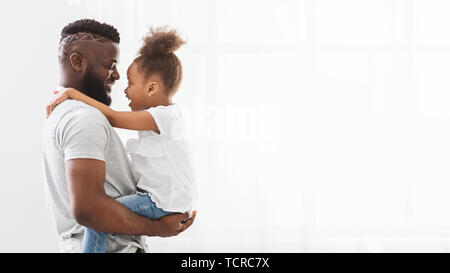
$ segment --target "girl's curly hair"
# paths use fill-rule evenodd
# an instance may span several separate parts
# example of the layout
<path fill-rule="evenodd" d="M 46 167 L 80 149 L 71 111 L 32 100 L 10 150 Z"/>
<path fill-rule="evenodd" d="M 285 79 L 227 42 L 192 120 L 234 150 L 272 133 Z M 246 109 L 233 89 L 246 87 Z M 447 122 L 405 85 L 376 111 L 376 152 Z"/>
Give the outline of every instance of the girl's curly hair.
<path fill-rule="evenodd" d="M 154 74 L 158 74 L 162 79 L 165 89 L 168 94 L 172 94 L 177 90 L 182 78 L 182 66 L 181 62 L 174 52 L 182 46 L 185 42 L 180 36 L 175 29 L 170 29 L 166 26 L 163 27 L 151 28 L 149 34 L 143 38 L 144 43 L 139 52 L 139 56 L 135 60 L 139 67 L 145 74 L 146 78 Z"/>

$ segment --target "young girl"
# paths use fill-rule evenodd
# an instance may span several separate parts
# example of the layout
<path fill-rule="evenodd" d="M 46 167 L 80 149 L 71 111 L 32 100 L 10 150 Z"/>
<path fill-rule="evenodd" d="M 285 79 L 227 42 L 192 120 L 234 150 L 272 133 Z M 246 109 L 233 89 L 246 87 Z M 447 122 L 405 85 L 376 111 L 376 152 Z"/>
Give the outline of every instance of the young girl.
<path fill-rule="evenodd" d="M 100 110 L 114 127 L 134 130 L 138 130 L 139 139 L 128 140 L 126 147 L 131 157 L 133 174 L 137 182 L 137 193 L 116 199 L 137 214 L 153 219 L 158 219 L 170 213 L 192 211 L 197 192 L 194 182 L 192 166 L 186 141 L 183 137 L 184 127 L 183 115 L 179 106 L 171 101 L 179 86 L 182 78 L 182 68 L 180 60 L 173 52 L 179 48 L 184 42 L 178 35 L 175 30 L 167 30 L 163 28 L 151 29 L 150 33 L 144 40 L 144 44 L 140 51 L 140 55 L 134 60 L 127 70 L 128 86 L 125 90 L 126 96 L 130 101 L 131 112 L 122 112 L 116 111 L 72 88 L 66 89 L 62 92 L 55 91 L 55 96 L 48 107 L 48 115 L 56 106 L 68 98 L 81 101 Z M 83 243 L 82 252 L 105 252 L 106 246 L 106 234 L 101 232 L 86 228 Z"/>

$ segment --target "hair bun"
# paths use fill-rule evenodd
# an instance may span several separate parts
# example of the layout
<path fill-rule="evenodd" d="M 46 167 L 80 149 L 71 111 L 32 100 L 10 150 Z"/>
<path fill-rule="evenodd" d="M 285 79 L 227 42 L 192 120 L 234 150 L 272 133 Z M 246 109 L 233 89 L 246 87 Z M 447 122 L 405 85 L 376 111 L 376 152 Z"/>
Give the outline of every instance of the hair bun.
<path fill-rule="evenodd" d="M 149 33 L 144 38 L 144 44 L 140 50 L 140 54 L 149 56 L 162 55 L 172 53 L 174 52 L 184 44 L 185 42 L 179 35 L 175 29 L 170 29 L 166 26 L 163 27 L 151 28 Z"/>

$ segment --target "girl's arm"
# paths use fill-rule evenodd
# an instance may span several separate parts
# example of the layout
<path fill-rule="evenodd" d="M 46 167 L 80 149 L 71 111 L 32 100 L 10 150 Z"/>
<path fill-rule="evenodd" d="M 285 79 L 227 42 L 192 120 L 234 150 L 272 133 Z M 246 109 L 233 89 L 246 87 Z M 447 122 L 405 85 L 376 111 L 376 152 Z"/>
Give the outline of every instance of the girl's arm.
<path fill-rule="evenodd" d="M 160 133 L 157 125 L 152 115 L 146 111 L 138 112 L 123 111 L 119 112 L 112 109 L 106 105 L 94 99 L 93 99 L 77 90 L 72 88 L 69 88 L 62 92 L 55 91 L 55 96 L 51 102 L 47 107 L 47 117 L 53 110 L 56 106 L 62 102 L 67 99 L 72 99 L 76 100 L 81 101 L 97 109 L 102 112 L 111 124 L 114 127 L 133 130 L 152 130 L 158 133 Z"/>

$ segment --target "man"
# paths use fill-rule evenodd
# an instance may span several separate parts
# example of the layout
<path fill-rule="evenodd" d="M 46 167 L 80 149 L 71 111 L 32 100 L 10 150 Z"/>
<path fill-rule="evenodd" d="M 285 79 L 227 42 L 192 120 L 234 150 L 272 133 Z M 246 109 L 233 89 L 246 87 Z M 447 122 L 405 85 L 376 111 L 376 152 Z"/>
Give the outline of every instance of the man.
<path fill-rule="evenodd" d="M 59 105 L 47 119 L 43 134 L 43 151 L 47 202 L 60 238 L 60 251 L 65 252 L 79 252 L 81 248 L 84 226 L 106 233 L 113 233 L 108 237 L 107 252 L 147 252 L 147 247 L 143 235 L 164 237 L 176 235 L 190 226 L 196 215 L 186 220 L 188 214 L 175 214 L 164 217 L 159 220 L 152 220 L 136 215 L 113 198 L 134 193 L 136 189 L 128 158 L 120 139 L 107 120 L 98 110 L 78 101 L 68 100 Z M 60 85 L 64 87 L 72 87 L 82 91 L 87 95 L 110 106 L 111 101 L 110 94 L 112 85 L 120 78 L 116 66 L 119 54 L 120 35 L 114 27 L 91 20 L 85 19 L 76 21 L 68 25 L 62 30 L 59 51 L 59 59 L 61 75 Z"/>

